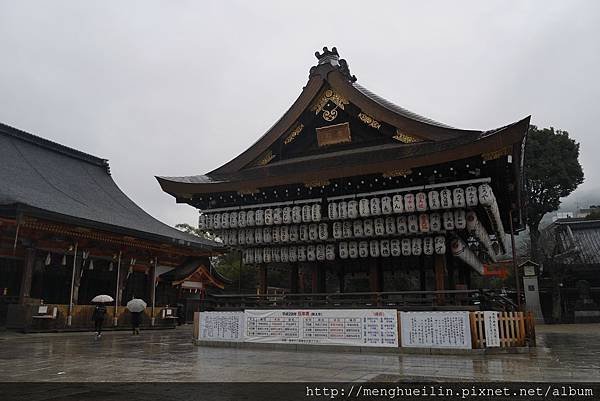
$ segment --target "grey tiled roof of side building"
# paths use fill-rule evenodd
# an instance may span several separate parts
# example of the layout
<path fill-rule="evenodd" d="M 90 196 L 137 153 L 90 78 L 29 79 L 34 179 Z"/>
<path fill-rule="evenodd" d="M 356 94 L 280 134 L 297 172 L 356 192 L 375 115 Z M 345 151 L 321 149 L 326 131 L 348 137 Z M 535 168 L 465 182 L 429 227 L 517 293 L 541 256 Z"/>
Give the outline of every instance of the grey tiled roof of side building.
<path fill-rule="evenodd" d="M 574 261 L 575 263 L 592 264 L 600 264 L 600 220 L 570 219 L 560 219 L 553 223 L 553 226 L 558 227 L 557 231 L 560 249 L 559 252 L 564 252 L 573 248 L 577 249 L 577 257 Z M 568 226 L 572 234 L 572 238 L 566 228 Z"/>
<path fill-rule="evenodd" d="M 76 219 L 84 226 L 92 226 L 109 230 L 113 229 L 133 235 L 185 245 L 220 248 L 220 244 L 191 235 L 164 224 L 147 213 L 121 191 L 111 177 L 107 160 L 96 157 L 25 132 L 0 123 L 0 206 L 4 208 L 14 206 L 23 207 L 55 216 Z"/>

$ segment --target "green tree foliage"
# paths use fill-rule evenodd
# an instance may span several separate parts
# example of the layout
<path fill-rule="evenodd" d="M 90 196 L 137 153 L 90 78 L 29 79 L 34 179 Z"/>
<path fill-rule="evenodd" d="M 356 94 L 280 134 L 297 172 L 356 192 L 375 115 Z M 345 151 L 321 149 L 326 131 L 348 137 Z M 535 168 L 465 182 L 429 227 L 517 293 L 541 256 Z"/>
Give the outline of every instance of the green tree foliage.
<path fill-rule="evenodd" d="M 560 205 L 560 198 L 568 196 L 584 179 L 583 170 L 578 160 L 579 154 L 579 143 L 570 138 L 567 131 L 556 130 L 552 127 L 540 129 L 532 125 L 529 130 L 525 154 L 525 163 L 526 183 L 528 192 L 527 207 L 527 222 L 530 232 L 533 259 L 538 259 L 539 224 L 545 214 L 557 210 Z"/>

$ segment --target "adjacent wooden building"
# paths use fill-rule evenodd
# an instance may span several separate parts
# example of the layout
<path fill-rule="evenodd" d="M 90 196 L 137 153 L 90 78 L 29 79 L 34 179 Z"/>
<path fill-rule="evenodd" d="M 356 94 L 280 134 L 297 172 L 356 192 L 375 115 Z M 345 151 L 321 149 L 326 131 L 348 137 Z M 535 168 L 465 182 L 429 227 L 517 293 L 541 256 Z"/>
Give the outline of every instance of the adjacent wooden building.
<path fill-rule="evenodd" d="M 0 321 L 16 328 L 86 326 L 91 324 L 86 314 L 91 310 L 87 306 L 95 295 L 107 294 L 116 299 L 115 307 L 121 306 L 134 296 L 145 300 L 149 306 L 174 305 L 208 287 L 222 288 L 227 280 L 210 268 L 210 257 L 221 254 L 224 249 L 220 244 L 189 235 L 160 222 L 145 212 L 120 190 L 111 177 L 108 161 L 61 145 L 5 125 L 0 126 Z M 58 316 L 40 321 L 37 306 L 43 304 L 57 306 Z M 149 308 L 148 314 L 158 314 L 158 308 Z M 114 307 L 108 311 L 118 318 Z"/>
<path fill-rule="evenodd" d="M 318 63 L 310 69 L 309 78 L 300 95 L 283 116 L 249 148 L 228 163 L 203 175 L 157 178 L 163 190 L 175 197 L 177 202 L 193 205 L 200 210 L 200 227 L 216 233 L 226 245 L 242 253 L 244 263 L 256 266 L 261 282 L 261 291 L 267 291 L 269 269 L 284 269 L 290 272 L 289 290 L 298 292 L 298 277 L 308 277 L 313 292 L 345 292 L 348 280 L 362 276 L 368 283 L 367 291 L 424 290 L 469 288 L 471 273 L 483 274 L 483 264 L 497 259 L 509 246 L 506 234 L 523 229 L 523 154 L 530 117 L 487 131 L 457 129 L 411 112 L 382 98 L 360 85 L 336 50 L 324 48 L 322 53 L 316 52 Z"/>

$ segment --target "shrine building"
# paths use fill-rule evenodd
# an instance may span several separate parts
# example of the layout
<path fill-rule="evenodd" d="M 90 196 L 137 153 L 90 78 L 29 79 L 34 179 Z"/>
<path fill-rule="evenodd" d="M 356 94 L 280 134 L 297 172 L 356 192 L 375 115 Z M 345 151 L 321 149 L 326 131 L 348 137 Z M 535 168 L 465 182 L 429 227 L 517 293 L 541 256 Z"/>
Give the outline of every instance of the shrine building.
<path fill-rule="evenodd" d="M 199 228 L 216 234 L 231 251 L 240 251 L 244 264 L 255 266 L 259 275 L 259 292 L 266 293 L 270 269 L 289 272 L 289 292 L 343 293 L 352 277 L 364 277 L 370 292 L 403 291 L 443 291 L 474 288 L 470 277 L 485 274 L 485 265 L 497 261 L 510 249 L 510 234 L 523 229 L 523 154 L 530 116 L 498 128 L 484 131 L 455 128 L 409 111 L 378 96 L 362 86 L 334 47 L 316 53 L 318 64 L 310 68 L 309 79 L 299 96 L 284 115 L 262 136 L 239 156 L 206 174 L 180 177 L 156 177 L 162 188 L 179 202 L 189 204 L 200 210 Z M 308 289 L 303 283 L 303 276 L 308 282 Z"/>

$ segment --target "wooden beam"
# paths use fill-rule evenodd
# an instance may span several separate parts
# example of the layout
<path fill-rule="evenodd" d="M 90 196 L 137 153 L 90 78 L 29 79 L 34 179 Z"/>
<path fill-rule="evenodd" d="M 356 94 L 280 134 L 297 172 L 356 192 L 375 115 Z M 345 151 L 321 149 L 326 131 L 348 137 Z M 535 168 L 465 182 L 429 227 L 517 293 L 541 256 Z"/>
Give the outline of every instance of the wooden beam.
<path fill-rule="evenodd" d="M 445 290 L 446 268 L 446 259 L 445 255 L 440 255 L 436 254 L 434 257 L 435 281 L 435 286 L 436 291 L 441 291 Z M 438 294 L 437 299 L 437 305 L 444 305 L 445 301 L 445 298 L 443 294 Z"/>
<path fill-rule="evenodd" d="M 26 259 L 23 268 L 21 280 L 21 284 L 19 296 L 19 304 L 24 304 L 26 299 L 30 297 L 32 277 L 33 275 L 33 270 L 36 256 L 36 252 L 35 248 L 28 248 L 26 254 Z"/>

